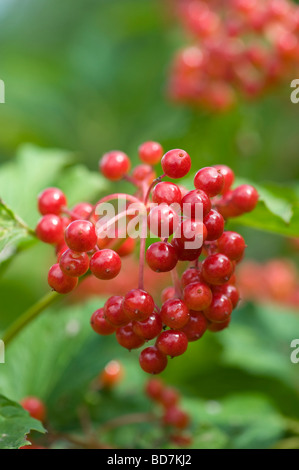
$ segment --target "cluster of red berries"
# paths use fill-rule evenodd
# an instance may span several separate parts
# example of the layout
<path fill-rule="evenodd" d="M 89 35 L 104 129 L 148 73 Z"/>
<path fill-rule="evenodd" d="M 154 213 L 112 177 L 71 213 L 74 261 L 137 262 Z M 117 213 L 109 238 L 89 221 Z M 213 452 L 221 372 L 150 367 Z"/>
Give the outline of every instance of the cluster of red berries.
<path fill-rule="evenodd" d="M 175 388 L 167 386 L 159 379 L 154 378 L 147 381 L 145 388 L 145 392 L 149 399 L 160 406 L 162 409 L 162 413 L 161 420 L 162 424 L 171 430 L 170 436 L 169 437 L 171 441 L 179 446 L 187 446 L 191 444 L 192 440 L 190 435 L 184 432 L 190 424 L 190 417 L 180 406 L 180 401 L 181 397 L 179 392 Z"/>
<path fill-rule="evenodd" d="M 193 44 L 179 52 L 173 62 L 169 87 L 171 97 L 178 101 L 205 107 L 212 110 L 219 111 L 231 108 L 236 101 L 238 94 L 250 98 L 259 96 L 275 85 L 295 76 L 299 61 L 299 6 L 290 0 L 228 0 L 224 2 L 217 0 L 176 0 L 175 5 L 177 16 L 191 37 Z"/>
<path fill-rule="evenodd" d="M 281 259 L 272 259 L 264 263 L 260 263 L 255 261 L 247 261 L 240 265 L 238 271 L 238 285 L 243 299 L 258 302 L 267 303 L 272 302 L 297 308 L 299 307 L 299 274 L 295 265 L 290 261 L 286 259 Z"/>

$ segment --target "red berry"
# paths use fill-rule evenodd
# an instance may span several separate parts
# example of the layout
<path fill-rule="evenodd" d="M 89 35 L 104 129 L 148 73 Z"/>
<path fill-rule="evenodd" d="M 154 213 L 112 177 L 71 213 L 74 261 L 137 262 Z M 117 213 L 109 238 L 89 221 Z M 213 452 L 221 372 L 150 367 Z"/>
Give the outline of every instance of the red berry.
<path fill-rule="evenodd" d="M 143 345 L 144 344 L 144 340 L 139 336 L 135 333 L 132 327 L 131 323 L 127 325 L 122 327 L 121 327 L 116 330 L 116 338 L 119 344 L 123 347 L 129 350 L 129 351 L 133 349 L 137 349 Z"/>
<path fill-rule="evenodd" d="M 79 277 L 83 275 L 88 271 L 89 267 L 89 256 L 85 253 L 77 253 L 67 249 L 61 256 L 59 260 L 59 264 L 62 271 L 69 276 L 74 277 Z"/>
<path fill-rule="evenodd" d="M 202 268 L 202 274 L 206 282 L 213 285 L 219 285 L 224 284 L 229 281 L 230 278 L 233 273 L 234 268 L 232 263 L 227 256 L 222 254 L 218 253 L 217 254 L 213 254 L 209 256 L 203 261 Z"/>
<path fill-rule="evenodd" d="M 179 222 L 179 217 L 176 211 L 170 206 L 164 203 L 156 206 L 151 209 L 147 219 L 148 225 L 149 230 L 156 236 L 163 238 L 168 238 L 177 229 Z"/>
<path fill-rule="evenodd" d="M 149 398 L 155 401 L 159 401 L 163 390 L 164 390 L 164 386 L 162 381 L 159 379 L 153 378 L 147 381 L 145 388 L 145 392 Z"/>
<path fill-rule="evenodd" d="M 132 321 L 144 321 L 153 313 L 155 305 L 153 299 L 150 294 L 145 291 L 141 289 L 133 289 L 127 293 L 124 299 L 123 303 L 123 307 L 124 311 L 128 318 Z"/>
<path fill-rule="evenodd" d="M 222 215 L 217 211 L 212 209 L 205 217 L 203 220 L 205 226 L 207 230 L 207 241 L 212 241 L 216 240 L 221 237 L 222 234 L 224 230 L 224 219 Z"/>
<path fill-rule="evenodd" d="M 141 352 L 139 358 L 139 362 L 142 369 L 146 372 L 152 374 L 158 374 L 162 372 L 166 368 L 167 364 L 167 357 L 162 353 L 154 346 L 150 346 Z"/>
<path fill-rule="evenodd" d="M 165 425 L 172 426 L 179 429 L 184 429 L 188 426 L 190 421 L 189 416 L 189 415 L 182 410 L 174 406 L 173 407 L 167 408 L 163 417 L 163 421 Z"/>
<path fill-rule="evenodd" d="M 149 165 L 143 164 L 135 167 L 132 173 L 132 177 L 137 183 L 141 183 L 146 182 L 147 184 L 151 184 L 155 179 L 156 178 L 156 174 L 152 167 Z"/>
<path fill-rule="evenodd" d="M 201 247 L 197 249 L 184 249 L 184 248 L 180 246 L 180 239 L 178 238 L 174 238 L 171 242 L 175 249 L 179 260 L 182 261 L 195 261 L 200 255 L 202 251 L 202 247 Z"/>
<path fill-rule="evenodd" d="M 171 407 L 177 405 L 180 399 L 180 395 L 176 389 L 171 387 L 164 387 L 159 398 L 159 401 L 166 409 Z"/>
<path fill-rule="evenodd" d="M 208 327 L 208 330 L 212 332 L 218 332 L 223 330 L 229 327 L 231 319 L 231 317 L 229 317 L 227 321 L 219 323 L 210 323 Z"/>
<path fill-rule="evenodd" d="M 44 404 L 39 398 L 35 397 L 27 397 L 23 399 L 22 399 L 20 403 L 23 408 L 28 411 L 31 417 L 40 421 L 44 422 L 46 417 L 46 408 Z"/>
<path fill-rule="evenodd" d="M 219 323 L 226 322 L 229 318 L 232 312 L 232 303 L 229 298 L 222 294 L 214 293 L 211 305 L 206 309 L 204 310 L 204 314 L 208 320 L 214 323 Z"/>
<path fill-rule="evenodd" d="M 105 388 L 109 388 L 113 387 L 122 380 L 124 373 L 124 371 L 122 365 L 117 361 L 113 360 L 106 365 L 99 378 L 100 385 Z"/>
<path fill-rule="evenodd" d="M 111 296 L 106 302 L 104 306 L 104 316 L 106 320 L 110 324 L 115 327 L 119 327 L 127 325 L 130 321 L 123 309 L 123 296 Z"/>
<path fill-rule="evenodd" d="M 225 285 L 218 286 L 214 286 L 213 289 L 213 293 L 216 293 L 224 295 L 228 298 L 229 298 L 232 303 L 233 308 L 234 310 L 237 306 L 239 301 L 240 295 L 239 297 L 239 292 L 236 286 L 232 284 L 223 284 Z"/>
<path fill-rule="evenodd" d="M 183 331 L 187 337 L 189 342 L 197 341 L 197 340 L 201 338 L 207 329 L 208 325 L 208 321 L 203 313 L 201 312 L 190 311 L 190 316 L 187 324 L 183 327 L 181 331 Z"/>
<path fill-rule="evenodd" d="M 63 226 L 60 218 L 53 214 L 47 214 L 42 217 L 39 221 L 36 228 L 36 235 L 39 239 L 45 243 L 54 244 L 60 244 L 63 240 Z"/>
<path fill-rule="evenodd" d="M 240 260 L 243 256 L 246 247 L 245 242 L 242 236 L 235 232 L 230 231 L 226 231 L 221 236 L 218 241 L 218 248 L 221 253 L 227 256 L 230 260 L 235 261 Z"/>
<path fill-rule="evenodd" d="M 206 167 L 199 170 L 196 174 L 194 180 L 194 185 L 196 189 L 203 190 L 209 197 L 213 197 L 221 193 L 223 189 L 224 183 L 224 177 L 221 172 L 221 171 L 215 168 L 211 167 Z"/>
<path fill-rule="evenodd" d="M 187 219 L 182 222 L 175 233 L 174 237 L 177 239 L 177 243 L 181 248 L 191 250 L 189 249 L 196 250 L 201 249 L 204 242 L 207 236 L 207 231 L 205 225 L 201 221 L 197 220 Z"/>
<path fill-rule="evenodd" d="M 187 285 L 184 289 L 184 301 L 190 310 L 199 311 L 206 309 L 211 303 L 212 299 L 212 292 L 208 285 L 204 283 L 200 282 L 195 282 Z"/>
<path fill-rule="evenodd" d="M 208 214 L 211 209 L 211 202 L 209 198 L 205 192 L 198 189 L 196 189 L 189 192 L 182 198 L 181 203 L 182 210 L 185 216 L 193 219 L 197 219 L 202 221 L 204 217 Z"/>
<path fill-rule="evenodd" d="M 183 434 L 172 434 L 170 437 L 170 441 L 177 446 L 182 447 L 188 447 L 193 444 L 191 443 L 193 442 L 192 438 L 188 433 L 187 435 Z"/>
<path fill-rule="evenodd" d="M 142 144 L 141 144 L 138 150 L 140 160 L 147 164 L 154 165 L 160 162 L 161 159 L 163 155 L 163 149 L 161 145 L 159 143 L 151 141 L 149 141 Z"/>
<path fill-rule="evenodd" d="M 94 253 L 90 260 L 90 269 L 93 275 L 98 278 L 102 280 L 109 280 L 115 278 L 119 273 L 121 269 L 121 260 L 118 254 L 114 251 L 110 249 L 104 249 Z"/>
<path fill-rule="evenodd" d="M 162 322 L 161 318 L 159 314 L 154 312 L 144 321 L 138 321 L 133 323 L 133 331 L 141 338 L 148 341 L 153 339 L 158 336 L 162 329 Z"/>
<path fill-rule="evenodd" d="M 60 215 L 63 208 L 67 206 L 67 201 L 65 195 L 60 189 L 56 188 L 48 188 L 38 195 L 38 207 L 39 211 L 42 215 L 51 214 Z"/>
<path fill-rule="evenodd" d="M 97 333 L 104 336 L 113 334 L 115 331 L 115 327 L 108 323 L 106 319 L 105 320 L 104 308 L 99 308 L 101 309 L 96 310 L 93 314 L 90 321 L 92 329 Z"/>
<path fill-rule="evenodd" d="M 162 322 L 167 326 L 173 329 L 180 329 L 185 326 L 189 319 L 189 312 L 188 308 L 184 302 L 179 299 L 172 299 L 165 302 L 162 306 L 160 313 Z"/>
<path fill-rule="evenodd" d="M 165 203 L 170 205 L 175 203 L 180 204 L 181 202 L 182 196 L 180 188 L 176 184 L 169 182 L 159 182 L 154 188 L 152 194 L 152 198 L 153 202 L 158 204 Z"/>
<path fill-rule="evenodd" d="M 162 158 L 161 163 L 163 171 L 168 177 L 173 178 L 181 178 L 187 175 L 191 168 L 191 159 L 187 152 L 183 150 L 178 149 L 174 149 L 167 152 Z"/>
<path fill-rule="evenodd" d="M 57 292 L 61 294 L 66 294 L 70 292 L 77 286 L 78 282 L 78 278 L 72 277 L 67 276 L 69 275 L 64 274 L 59 265 L 60 264 L 54 264 L 50 269 L 48 275 L 48 283 L 51 288 Z"/>
<path fill-rule="evenodd" d="M 185 271 L 184 272 L 181 278 L 181 283 L 183 288 L 184 288 L 189 284 L 196 282 L 201 282 L 203 281 L 201 273 L 201 263 L 197 268 L 193 267 L 189 268 Z"/>
<path fill-rule="evenodd" d="M 238 187 L 233 191 L 231 196 L 232 204 L 239 210 L 243 212 L 250 212 L 256 207 L 259 197 L 257 190 L 252 186 L 244 184 Z"/>
<path fill-rule="evenodd" d="M 149 266 L 153 271 L 158 272 L 167 272 L 172 270 L 177 265 L 178 259 L 175 248 L 169 243 L 163 242 L 156 242 L 149 246 L 146 252 L 146 260 Z"/>
<path fill-rule="evenodd" d="M 115 248 L 115 250 L 120 257 L 124 257 L 129 255 L 134 252 L 134 251 L 136 244 L 136 240 L 130 237 L 129 237 L 124 240 L 124 242 L 117 248 Z"/>
<path fill-rule="evenodd" d="M 187 350 L 188 344 L 188 340 L 186 335 L 182 331 L 174 330 L 168 330 L 162 332 L 157 339 L 156 345 L 160 352 L 166 355 L 171 357 L 175 357 L 183 354 Z"/>
<path fill-rule="evenodd" d="M 161 298 L 162 303 L 166 302 L 167 300 L 172 299 L 175 297 L 175 288 L 172 286 L 168 286 L 170 287 L 167 287 L 162 291 Z"/>
<path fill-rule="evenodd" d="M 234 181 L 235 177 L 234 172 L 228 166 L 219 164 L 220 165 L 214 165 L 214 169 L 215 168 L 221 172 L 224 178 L 224 185 L 222 189 L 221 193 L 224 194 L 230 189 Z"/>
<path fill-rule="evenodd" d="M 65 239 L 66 243 L 71 250 L 77 252 L 88 252 L 93 250 L 97 242 L 97 238 L 94 225 L 90 222 L 85 220 L 78 220 L 71 222 L 65 231 Z"/>
<path fill-rule="evenodd" d="M 81 202 L 74 206 L 71 211 L 72 212 L 73 220 L 80 219 L 88 219 L 89 217 L 92 213 L 94 209 L 92 204 L 91 204 L 87 202 Z"/>
<path fill-rule="evenodd" d="M 117 181 L 123 178 L 125 174 L 127 174 L 129 170 L 131 165 L 129 157 L 124 153 L 120 151 L 112 151 L 103 155 L 102 159 L 100 160 L 99 165 L 100 170 L 106 178 L 112 181 Z"/>

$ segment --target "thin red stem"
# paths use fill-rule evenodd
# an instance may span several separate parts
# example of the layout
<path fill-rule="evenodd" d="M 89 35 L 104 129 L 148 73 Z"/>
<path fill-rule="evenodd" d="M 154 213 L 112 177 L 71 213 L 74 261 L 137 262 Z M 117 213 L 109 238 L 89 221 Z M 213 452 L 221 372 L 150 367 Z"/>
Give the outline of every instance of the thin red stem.
<path fill-rule="evenodd" d="M 176 297 L 181 298 L 182 296 L 182 291 L 180 282 L 178 274 L 176 268 L 175 268 L 171 271 L 172 281 L 175 289 L 175 293 Z"/>
<path fill-rule="evenodd" d="M 162 180 L 162 178 L 166 176 L 165 173 L 154 180 L 149 187 L 144 199 L 144 204 L 146 205 L 149 199 L 150 195 L 151 192 L 153 188 L 156 184 Z"/>
<path fill-rule="evenodd" d="M 144 274 L 145 254 L 146 239 L 147 233 L 147 217 L 145 214 L 142 219 L 142 231 L 140 239 L 140 245 L 139 266 L 139 278 L 138 285 L 139 289 L 144 289 Z"/>

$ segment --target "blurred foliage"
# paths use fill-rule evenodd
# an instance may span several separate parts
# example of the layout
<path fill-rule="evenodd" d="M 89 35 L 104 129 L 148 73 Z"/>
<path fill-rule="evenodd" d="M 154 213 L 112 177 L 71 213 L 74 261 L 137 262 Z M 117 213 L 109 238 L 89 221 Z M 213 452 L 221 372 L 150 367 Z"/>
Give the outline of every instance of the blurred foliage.
<path fill-rule="evenodd" d="M 256 211 L 230 223 L 230 228 L 237 228 L 246 238 L 248 255 L 260 259 L 282 255 L 296 258 L 281 235 L 294 236 L 299 234 L 298 107 L 290 102 L 290 84 L 258 102 L 243 102 L 228 114 L 213 115 L 194 109 L 178 107 L 168 101 L 166 88 L 168 65 L 175 50 L 187 42 L 159 0 L 2 0 L 0 6 L 1 78 L 6 84 L 6 103 L 0 106 L 0 199 L 1 228 L 0 333 L 47 291 L 46 272 L 54 257 L 51 249 L 33 241 L 26 227 L 34 228 L 37 220 L 36 195 L 46 186 L 57 185 L 66 192 L 70 205 L 83 200 L 95 201 L 110 188 L 97 171 L 98 159 L 103 152 L 115 148 L 124 149 L 137 163 L 137 147 L 144 139 L 160 140 L 165 148 L 185 148 L 192 157 L 192 172 L 205 165 L 224 163 L 232 166 L 241 181 L 253 181 L 262 196 Z M 208 333 L 199 343 L 191 344 L 186 355 L 173 361 L 163 375 L 166 381 L 177 386 L 185 395 L 184 405 L 193 415 L 194 448 L 245 448 L 298 445 L 299 396 L 298 365 L 290 363 L 290 342 L 299 330 L 299 314 L 274 307 L 247 305 L 237 311 L 229 330 L 216 335 Z M 129 412 L 151 409 L 142 392 L 145 376 L 138 366 L 138 356 L 120 350 L 114 339 L 97 337 L 89 327 L 89 315 L 102 304 L 104 299 L 95 299 L 84 305 L 69 305 L 63 301 L 32 323 L 7 349 L 6 364 L 1 366 L 0 392 L 17 402 L 26 394 L 36 394 L 45 400 L 49 408 L 50 424 L 60 430 L 80 432 L 78 406 L 83 403 L 87 407 L 95 426 L 101 426 L 105 421 Z M 132 426 L 111 431 L 103 438 L 122 446 L 148 447 L 161 444 L 160 428 L 145 424 Z M 95 393 L 88 386 L 110 359 L 120 358 L 126 370 L 125 380 L 113 392 Z M 23 443 L 25 432 L 22 427 L 19 438 L 7 445 L 17 447 Z M 122 182 L 118 187 L 128 191 L 128 185 Z M 0 435 L 3 421 L 0 410 Z M 292 427 L 284 417 L 292 418 Z"/>

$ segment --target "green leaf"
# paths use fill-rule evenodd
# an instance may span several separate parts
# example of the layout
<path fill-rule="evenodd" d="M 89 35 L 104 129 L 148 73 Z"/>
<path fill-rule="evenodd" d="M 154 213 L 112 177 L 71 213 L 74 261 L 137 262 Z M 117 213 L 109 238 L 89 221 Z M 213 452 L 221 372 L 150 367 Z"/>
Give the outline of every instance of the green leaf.
<path fill-rule="evenodd" d="M 32 431 L 37 431 L 41 433 L 45 433 L 45 430 L 41 422 L 30 417 L 29 413 L 26 411 L 17 403 L 8 399 L 4 396 L 0 394 L 0 449 L 17 449 L 22 446 L 30 444 L 26 439 L 26 436 Z"/>

